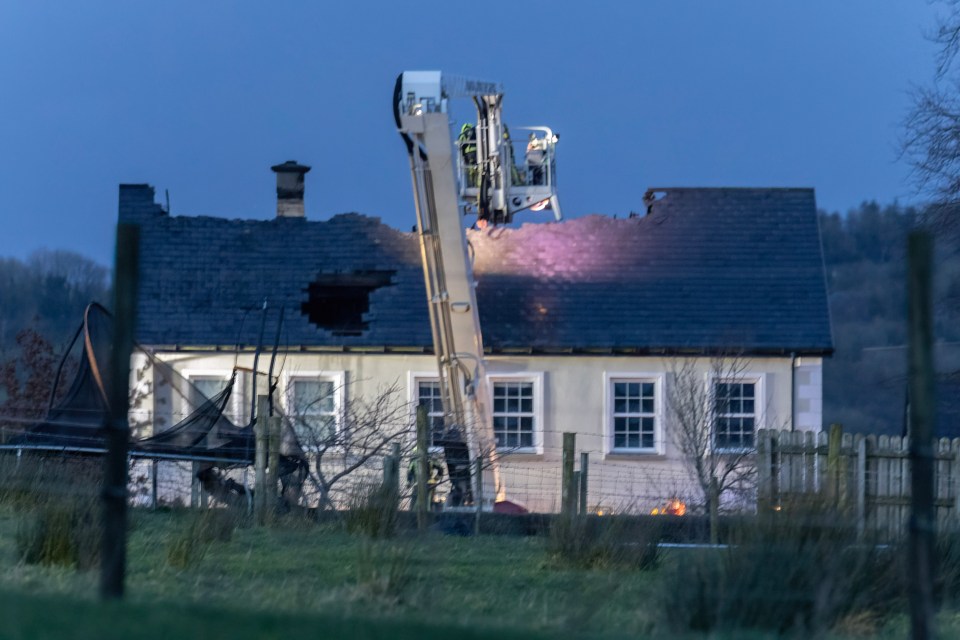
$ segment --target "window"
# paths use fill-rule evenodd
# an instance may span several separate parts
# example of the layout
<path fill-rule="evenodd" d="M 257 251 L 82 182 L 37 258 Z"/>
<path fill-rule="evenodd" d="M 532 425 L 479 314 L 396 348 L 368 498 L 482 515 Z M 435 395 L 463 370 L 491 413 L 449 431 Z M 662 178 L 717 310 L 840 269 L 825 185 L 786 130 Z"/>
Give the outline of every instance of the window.
<path fill-rule="evenodd" d="M 229 370 L 191 369 L 184 369 L 181 374 L 189 381 L 181 398 L 180 405 L 180 414 L 174 422 L 188 415 L 200 407 L 209 400 L 213 399 L 227 387 L 233 373 Z M 235 384 L 229 401 L 224 409 L 225 415 L 232 420 L 237 420 L 236 416 L 242 414 L 242 406 L 240 402 L 240 396 L 242 392 L 242 385 Z"/>
<path fill-rule="evenodd" d="M 426 406 L 428 418 L 430 425 L 430 447 L 439 446 L 444 430 L 442 398 L 440 383 L 438 379 L 416 379 L 416 406 Z"/>
<path fill-rule="evenodd" d="M 198 375 L 190 378 L 190 382 L 194 387 L 203 397 L 202 401 L 206 399 L 212 399 L 226 388 L 228 383 L 228 379 L 222 376 L 202 375 Z"/>
<path fill-rule="evenodd" d="M 298 439 L 303 446 L 315 446 L 328 441 L 335 436 L 340 426 L 343 389 L 342 375 L 299 375 L 289 379 L 287 384 L 288 404 L 288 414 Z"/>
<path fill-rule="evenodd" d="M 537 446 L 537 413 L 535 405 L 535 383 L 531 380 L 514 380 L 494 379 L 492 383 L 493 407 L 492 413 L 494 432 L 498 448 L 517 449 L 531 449 Z"/>
<path fill-rule="evenodd" d="M 753 448 L 757 418 L 756 405 L 757 382 L 740 382 L 718 381 L 714 384 L 715 404 L 715 424 L 714 443 L 717 449 L 743 450 Z"/>
<path fill-rule="evenodd" d="M 612 403 L 612 434 L 614 451 L 636 451 L 655 452 L 657 447 L 656 383 L 652 380 L 616 380 L 611 381 Z"/>

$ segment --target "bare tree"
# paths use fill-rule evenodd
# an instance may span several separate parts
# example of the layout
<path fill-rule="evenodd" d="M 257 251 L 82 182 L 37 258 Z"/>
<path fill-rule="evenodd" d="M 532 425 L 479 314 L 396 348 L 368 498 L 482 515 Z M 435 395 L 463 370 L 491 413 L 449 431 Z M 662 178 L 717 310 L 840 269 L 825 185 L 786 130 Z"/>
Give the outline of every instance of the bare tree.
<path fill-rule="evenodd" d="M 928 212 L 929 220 L 939 226 L 955 226 L 957 208 L 960 207 L 960 78 L 955 65 L 960 45 L 960 0 L 940 0 L 945 9 L 929 39 L 939 46 L 935 78 L 931 85 L 916 87 L 913 91 L 913 105 L 904 122 L 904 133 L 901 142 L 901 152 L 913 168 L 913 177 L 919 192 L 924 193 L 933 200 Z"/>
<path fill-rule="evenodd" d="M 756 387 L 745 380 L 746 361 L 739 357 L 717 357 L 710 359 L 708 371 L 704 371 L 697 358 L 688 358 L 668 363 L 671 376 L 666 393 L 670 433 L 700 494 L 709 518 L 711 542 L 717 542 L 717 523 L 721 501 L 725 495 L 749 491 L 755 481 L 754 439 L 757 427 L 756 420 L 759 398 L 752 397 Z"/>
<path fill-rule="evenodd" d="M 373 462 L 392 453 L 395 444 L 399 444 L 402 456 L 415 446 L 414 430 L 409 403 L 402 401 L 399 386 L 380 387 L 373 396 L 352 398 L 339 408 L 334 400 L 340 390 L 331 385 L 317 386 L 316 392 L 310 396 L 300 395 L 288 403 L 286 422 L 295 437 L 299 448 L 309 463 L 309 479 L 318 492 L 318 505 L 322 510 L 335 508 L 334 493 L 345 480 L 353 476 L 369 474 L 374 467 Z"/>

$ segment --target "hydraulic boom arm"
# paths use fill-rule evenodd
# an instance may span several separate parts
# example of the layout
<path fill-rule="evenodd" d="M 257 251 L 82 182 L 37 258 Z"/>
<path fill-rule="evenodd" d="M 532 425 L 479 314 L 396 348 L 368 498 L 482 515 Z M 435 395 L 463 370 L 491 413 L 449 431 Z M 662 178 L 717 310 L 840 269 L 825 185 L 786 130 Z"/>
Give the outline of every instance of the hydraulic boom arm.
<path fill-rule="evenodd" d="M 465 439 L 473 456 L 483 455 L 487 462 L 484 496 L 505 499 L 490 408 L 481 329 L 477 306 L 474 278 L 461 211 L 476 212 L 479 227 L 510 221 L 514 212 L 527 208 L 551 208 L 559 217 L 559 204 L 555 193 L 553 150 L 558 138 L 546 127 L 530 128 L 526 165 L 521 173 L 514 160 L 511 141 L 501 118 L 502 91 L 498 83 L 440 77 L 440 72 L 405 72 L 398 78 L 394 95 L 394 111 L 397 127 L 406 144 L 410 160 L 419 237 L 434 348 L 437 359 L 444 415 L 445 439 L 458 436 Z M 465 125 L 464 134 L 454 146 L 447 109 L 448 98 L 472 96 L 478 112 L 477 126 Z"/>

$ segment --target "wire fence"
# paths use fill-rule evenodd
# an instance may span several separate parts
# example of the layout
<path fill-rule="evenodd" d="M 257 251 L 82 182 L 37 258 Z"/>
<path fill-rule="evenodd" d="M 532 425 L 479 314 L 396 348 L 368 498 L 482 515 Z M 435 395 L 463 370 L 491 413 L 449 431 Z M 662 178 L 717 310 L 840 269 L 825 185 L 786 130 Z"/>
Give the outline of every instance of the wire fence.
<path fill-rule="evenodd" d="M 158 452 L 140 448 L 134 439 L 129 456 L 129 505 L 136 507 L 215 507 L 226 504 L 251 504 L 256 482 L 253 461 L 226 460 L 231 455 L 251 452 L 218 447 L 216 457 Z M 674 461 L 605 459 L 604 451 L 576 450 L 577 471 L 585 476 L 580 482 L 585 491 L 582 502 L 591 514 L 648 514 L 672 500 L 681 500 L 694 512 L 703 502 L 688 470 Z M 390 454 L 378 453 L 359 456 L 351 451 L 331 449 L 320 454 L 305 452 L 302 467 L 294 467 L 294 474 L 279 475 L 280 493 L 296 507 L 347 509 L 358 494 L 383 481 Z M 55 441 L 22 444 L 20 437 L 31 431 L 37 436 L 37 418 L 6 414 L 0 417 L 0 452 L 16 464 L 27 458 L 46 461 L 90 457 L 86 468 L 94 469 L 104 450 L 102 441 L 91 437 L 90 421 L 99 417 L 78 415 L 77 422 L 60 421 Z M 560 511 L 563 489 L 562 448 L 543 447 L 536 455 L 505 452 L 499 455 L 500 479 L 508 500 L 532 512 L 553 513 Z M 404 442 L 404 453 L 391 469 L 396 469 L 402 508 L 410 508 L 414 491 L 412 443 Z M 431 491 L 438 506 L 448 502 L 453 485 L 448 474 L 441 473 L 431 481 Z M 584 456 L 589 463 L 586 469 L 579 468 Z M 471 489 L 473 485 L 475 464 L 471 463 Z M 70 426 L 76 427 L 77 434 L 70 433 Z"/>

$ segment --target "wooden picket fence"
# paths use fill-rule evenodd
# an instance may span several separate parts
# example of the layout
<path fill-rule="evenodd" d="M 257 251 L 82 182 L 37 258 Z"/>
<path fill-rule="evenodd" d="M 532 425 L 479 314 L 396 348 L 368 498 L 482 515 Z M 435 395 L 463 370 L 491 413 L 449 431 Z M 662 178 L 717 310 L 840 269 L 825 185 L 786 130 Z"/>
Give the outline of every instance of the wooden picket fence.
<path fill-rule="evenodd" d="M 844 509 L 853 516 L 859 532 L 874 532 L 881 540 L 895 540 L 907 534 L 910 510 L 910 483 L 909 442 L 908 438 L 843 433 L 840 425 L 832 425 L 830 431 L 813 432 L 758 430 L 758 506 L 761 510 L 789 505 L 793 499 L 818 495 Z M 934 496 L 938 531 L 960 529 L 960 439 L 943 438 L 934 442 Z"/>

